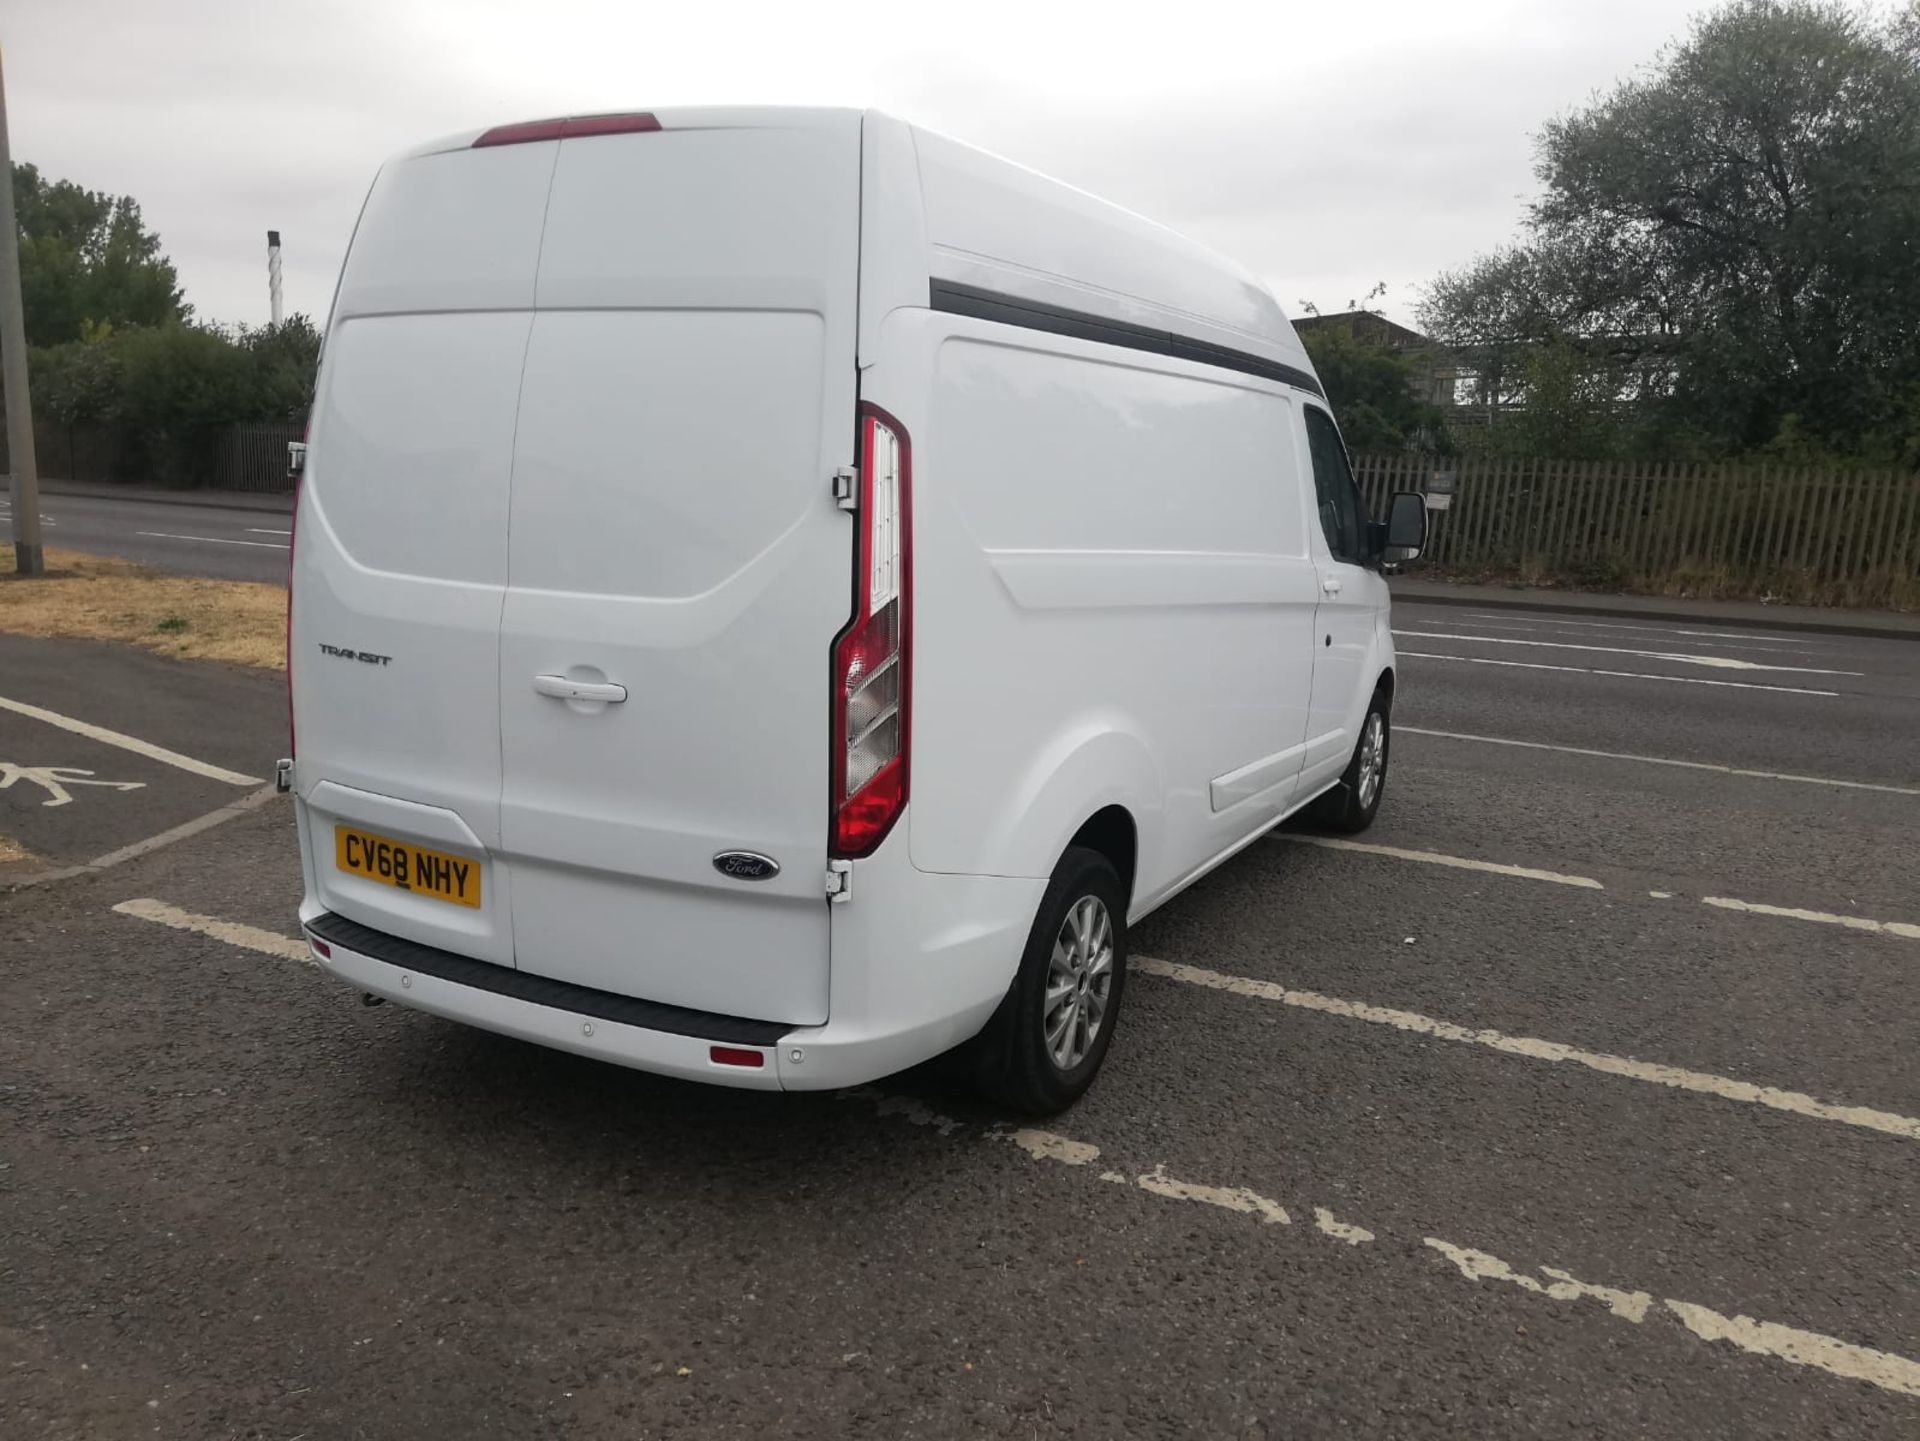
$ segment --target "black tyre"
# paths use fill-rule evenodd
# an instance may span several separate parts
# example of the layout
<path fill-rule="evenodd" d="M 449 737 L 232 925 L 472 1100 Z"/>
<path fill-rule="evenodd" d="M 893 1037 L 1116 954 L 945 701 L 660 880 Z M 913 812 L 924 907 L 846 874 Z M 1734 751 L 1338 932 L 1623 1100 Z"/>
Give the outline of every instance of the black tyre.
<path fill-rule="evenodd" d="M 1347 833 L 1357 833 L 1366 830 L 1374 820 L 1384 794 L 1390 751 L 1390 705 L 1385 691 L 1374 692 L 1350 762 L 1339 783 L 1315 801 L 1307 813 L 1310 820 L 1321 827 Z"/>
<path fill-rule="evenodd" d="M 1118 1019 L 1126 982 L 1126 895 L 1113 865 L 1099 852 L 1075 847 L 1064 854 L 1043 897 L 1016 976 L 1003 1002 L 974 1044 L 975 1077 L 980 1090 L 1009 1107 L 1034 1115 L 1054 1114 L 1072 1104 L 1091 1084 L 1105 1057 Z"/>

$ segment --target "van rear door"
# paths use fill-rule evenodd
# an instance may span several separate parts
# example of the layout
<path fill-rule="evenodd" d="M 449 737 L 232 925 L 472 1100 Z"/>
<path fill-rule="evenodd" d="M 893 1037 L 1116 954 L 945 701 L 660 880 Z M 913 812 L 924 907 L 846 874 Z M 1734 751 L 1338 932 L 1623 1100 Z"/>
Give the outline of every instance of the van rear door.
<path fill-rule="evenodd" d="M 513 961 L 505 875 L 492 854 L 499 841 L 498 629 L 507 576 L 507 524 L 515 405 L 530 327 L 541 230 L 556 146 L 472 150 L 462 146 L 406 156 L 385 166 L 370 192 L 341 277 L 315 400 L 295 541 L 290 648 L 297 770 L 317 902 L 376 929 L 506 965 Z M 455 900 L 412 885 L 414 856 L 430 875 L 460 880 Z"/>
<path fill-rule="evenodd" d="M 855 422 L 860 119 L 856 112 L 661 112 L 661 131 L 559 141 L 518 409 L 500 650 L 501 834 L 512 868 L 516 959 L 523 971 L 704 1011 L 806 1025 L 828 1018 L 827 864 L 830 646 L 850 612 L 853 526 L 832 499 L 832 472 L 851 461 Z M 773 859 L 778 873 L 748 880 L 715 858 L 739 850 Z"/>

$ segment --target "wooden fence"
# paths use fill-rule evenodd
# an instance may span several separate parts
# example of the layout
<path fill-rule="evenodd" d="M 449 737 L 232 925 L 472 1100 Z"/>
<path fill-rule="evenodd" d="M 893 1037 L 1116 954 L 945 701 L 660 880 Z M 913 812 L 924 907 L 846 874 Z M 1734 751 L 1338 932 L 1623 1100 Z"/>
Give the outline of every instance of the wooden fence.
<path fill-rule="evenodd" d="M 1897 471 L 1726 464 L 1707 465 L 1361 456 L 1355 458 L 1355 474 L 1372 513 L 1382 516 L 1391 491 L 1432 489 L 1435 477 L 1453 476 L 1450 508 L 1430 513 L 1430 541 L 1422 563 L 1450 572 L 1532 575 L 1565 583 L 1640 588 L 1683 587 L 1700 593 L 1761 595 L 1874 604 L 1920 604 L 1920 475 Z"/>

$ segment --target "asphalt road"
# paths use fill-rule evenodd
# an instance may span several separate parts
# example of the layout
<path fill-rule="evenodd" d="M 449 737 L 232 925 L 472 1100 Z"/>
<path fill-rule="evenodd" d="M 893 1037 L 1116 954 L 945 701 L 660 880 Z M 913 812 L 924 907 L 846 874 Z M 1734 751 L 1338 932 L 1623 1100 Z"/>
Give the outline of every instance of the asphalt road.
<path fill-rule="evenodd" d="M 44 545 L 131 560 L 175 573 L 285 585 L 287 575 L 290 521 L 285 510 L 141 500 L 129 497 L 47 493 L 42 495 L 41 510 Z M 0 490 L 0 534 L 11 534 L 11 502 Z"/>
<path fill-rule="evenodd" d="M 1910 1437 L 1920 1432 L 1920 886 L 1920 644 L 1399 606 L 1402 676 L 1387 804 L 1359 850 L 1295 829 L 1258 845 L 1139 926 L 1124 1024 L 1095 1091 L 1041 1131 L 1011 1127 L 932 1068 L 846 1098 L 785 1098 L 697 1089 L 554 1054 L 388 1006 L 367 1011 L 290 945 L 298 866 L 282 803 L 94 876 L 0 899 L 0 1434 L 62 1437 L 995 1436 Z M 99 724 L 137 731 L 140 706 L 76 694 Z M 16 658 L 0 696 L 54 682 Z"/>

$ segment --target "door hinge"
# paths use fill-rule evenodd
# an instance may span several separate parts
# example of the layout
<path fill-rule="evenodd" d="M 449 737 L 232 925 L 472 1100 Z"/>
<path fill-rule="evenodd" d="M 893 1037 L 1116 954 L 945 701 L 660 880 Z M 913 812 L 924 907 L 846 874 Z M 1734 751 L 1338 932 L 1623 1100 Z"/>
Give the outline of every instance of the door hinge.
<path fill-rule="evenodd" d="M 852 861 L 848 860 L 833 860 L 829 862 L 825 882 L 825 892 L 832 903 L 848 902 L 851 898 Z"/>
<path fill-rule="evenodd" d="M 833 496 L 837 507 L 847 511 L 854 511 L 857 507 L 857 472 L 854 468 L 844 466 L 836 469 L 833 474 L 832 483 Z"/>

